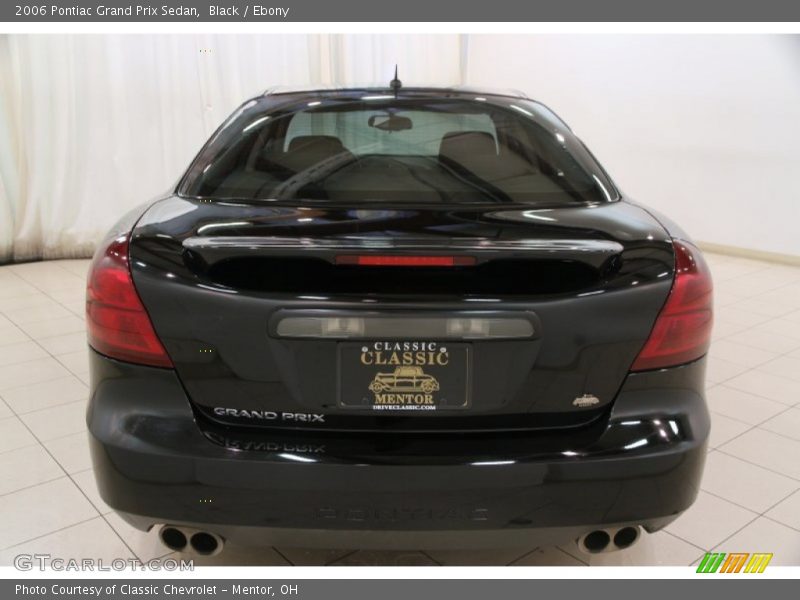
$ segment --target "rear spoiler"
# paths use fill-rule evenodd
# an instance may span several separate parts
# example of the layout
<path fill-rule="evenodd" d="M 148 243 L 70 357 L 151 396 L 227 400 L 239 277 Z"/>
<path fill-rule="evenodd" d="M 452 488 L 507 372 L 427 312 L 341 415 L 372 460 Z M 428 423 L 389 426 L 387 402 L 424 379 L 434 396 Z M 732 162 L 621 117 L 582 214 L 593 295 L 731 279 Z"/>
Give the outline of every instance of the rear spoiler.
<path fill-rule="evenodd" d="M 216 236 L 212 237 L 192 236 L 182 242 L 184 251 L 200 256 L 208 266 L 230 257 L 296 255 L 299 249 L 307 256 L 316 256 L 333 262 L 334 258 L 330 251 L 364 253 L 372 251 L 407 253 L 467 253 L 475 256 L 479 263 L 498 258 L 510 258 L 562 260 L 576 260 L 599 268 L 610 258 L 622 253 L 623 245 L 615 241 L 590 239 L 551 239 L 501 240 L 486 238 L 462 239 L 420 239 L 354 236 L 336 238 L 235 236 Z"/>

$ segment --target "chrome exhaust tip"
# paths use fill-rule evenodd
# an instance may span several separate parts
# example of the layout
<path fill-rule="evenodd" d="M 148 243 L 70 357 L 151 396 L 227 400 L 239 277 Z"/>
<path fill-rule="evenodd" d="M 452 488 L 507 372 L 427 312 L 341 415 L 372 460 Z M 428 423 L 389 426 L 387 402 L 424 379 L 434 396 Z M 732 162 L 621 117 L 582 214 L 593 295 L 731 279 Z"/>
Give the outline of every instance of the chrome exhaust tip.
<path fill-rule="evenodd" d="M 614 534 L 613 543 L 617 549 L 625 549 L 631 547 L 640 539 L 641 533 L 641 527 L 637 526 L 628 526 L 620 529 Z"/>
<path fill-rule="evenodd" d="M 606 530 L 595 530 L 583 536 L 577 540 L 578 546 L 582 551 L 591 554 L 597 554 L 605 551 L 611 542 L 611 537 Z"/>
<path fill-rule="evenodd" d="M 213 556 L 218 554 L 222 551 L 224 544 L 223 539 L 215 534 L 203 531 L 199 531 L 191 535 L 189 542 L 192 549 L 196 554 L 203 556 Z"/>
<path fill-rule="evenodd" d="M 168 525 L 163 525 L 159 531 L 159 538 L 163 545 L 172 550 L 177 552 L 181 552 L 185 550 L 188 544 L 188 540 L 185 534 L 181 530 L 176 527 Z"/>

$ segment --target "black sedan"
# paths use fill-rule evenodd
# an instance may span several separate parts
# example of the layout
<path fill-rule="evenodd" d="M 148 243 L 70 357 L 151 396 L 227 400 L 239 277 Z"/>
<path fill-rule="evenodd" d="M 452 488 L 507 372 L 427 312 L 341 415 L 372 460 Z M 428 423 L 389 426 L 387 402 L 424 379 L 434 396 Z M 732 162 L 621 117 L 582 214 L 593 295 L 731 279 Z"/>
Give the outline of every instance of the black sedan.
<path fill-rule="evenodd" d="M 504 546 L 575 541 L 586 551 L 602 552 L 631 546 L 642 532 L 665 527 L 691 505 L 698 491 L 710 425 L 704 397 L 704 371 L 712 320 L 712 284 L 703 256 L 676 224 L 625 197 L 585 146 L 550 109 L 521 95 L 466 89 L 401 88 L 397 81 L 391 87 L 266 93 L 243 104 L 215 133 L 171 192 L 122 218 L 95 255 L 87 289 L 87 325 L 91 349 L 92 391 L 88 417 L 94 468 L 102 498 L 127 521 L 143 531 L 155 527 L 171 549 L 216 554 L 224 543 L 374 548 Z"/>

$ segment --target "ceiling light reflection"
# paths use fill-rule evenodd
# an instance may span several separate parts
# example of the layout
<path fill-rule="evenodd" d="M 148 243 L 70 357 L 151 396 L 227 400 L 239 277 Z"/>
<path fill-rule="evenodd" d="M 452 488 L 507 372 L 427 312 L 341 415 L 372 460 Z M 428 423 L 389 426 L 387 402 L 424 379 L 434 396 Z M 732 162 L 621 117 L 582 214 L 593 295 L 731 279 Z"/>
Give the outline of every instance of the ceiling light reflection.
<path fill-rule="evenodd" d="M 519 106 L 510 103 L 510 107 L 528 116 L 533 117 L 533 113 Z"/>
<path fill-rule="evenodd" d="M 625 446 L 624 445 L 624 449 L 630 450 L 648 445 L 648 440 L 643 438 Z"/>
<path fill-rule="evenodd" d="M 317 462 L 315 459 L 307 457 L 294 454 L 286 453 L 281 453 L 278 455 L 282 458 L 298 462 L 313 463 Z"/>
<path fill-rule="evenodd" d="M 242 133 L 246 132 L 262 123 L 263 123 L 269 119 L 270 119 L 270 116 L 265 116 L 256 120 L 247 126 L 242 130 Z"/>

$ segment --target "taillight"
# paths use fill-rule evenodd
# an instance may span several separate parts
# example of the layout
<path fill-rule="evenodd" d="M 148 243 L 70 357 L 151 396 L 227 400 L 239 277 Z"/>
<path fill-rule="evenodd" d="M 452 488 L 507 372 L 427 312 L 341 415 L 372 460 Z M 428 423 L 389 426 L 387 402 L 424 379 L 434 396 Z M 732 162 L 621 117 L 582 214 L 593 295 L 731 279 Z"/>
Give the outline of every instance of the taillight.
<path fill-rule="evenodd" d="M 173 367 L 172 363 L 156 334 L 133 284 L 128 260 L 129 238 L 125 235 L 116 238 L 106 247 L 105 251 L 96 255 L 89 272 L 86 301 L 86 318 L 89 345 L 97 351 L 110 357 L 129 362 L 160 367 Z"/>
<path fill-rule="evenodd" d="M 689 362 L 703 356 L 709 348 L 713 317 L 712 282 L 710 272 L 699 250 L 694 246 L 684 241 L 674 240 L 673 244 L 675 255 L 675 276 L 672 288 L 665 305 L 660 312 L 648 339 L 632 366 L 630 370 L 637 371 L 665 368 Z"/>

